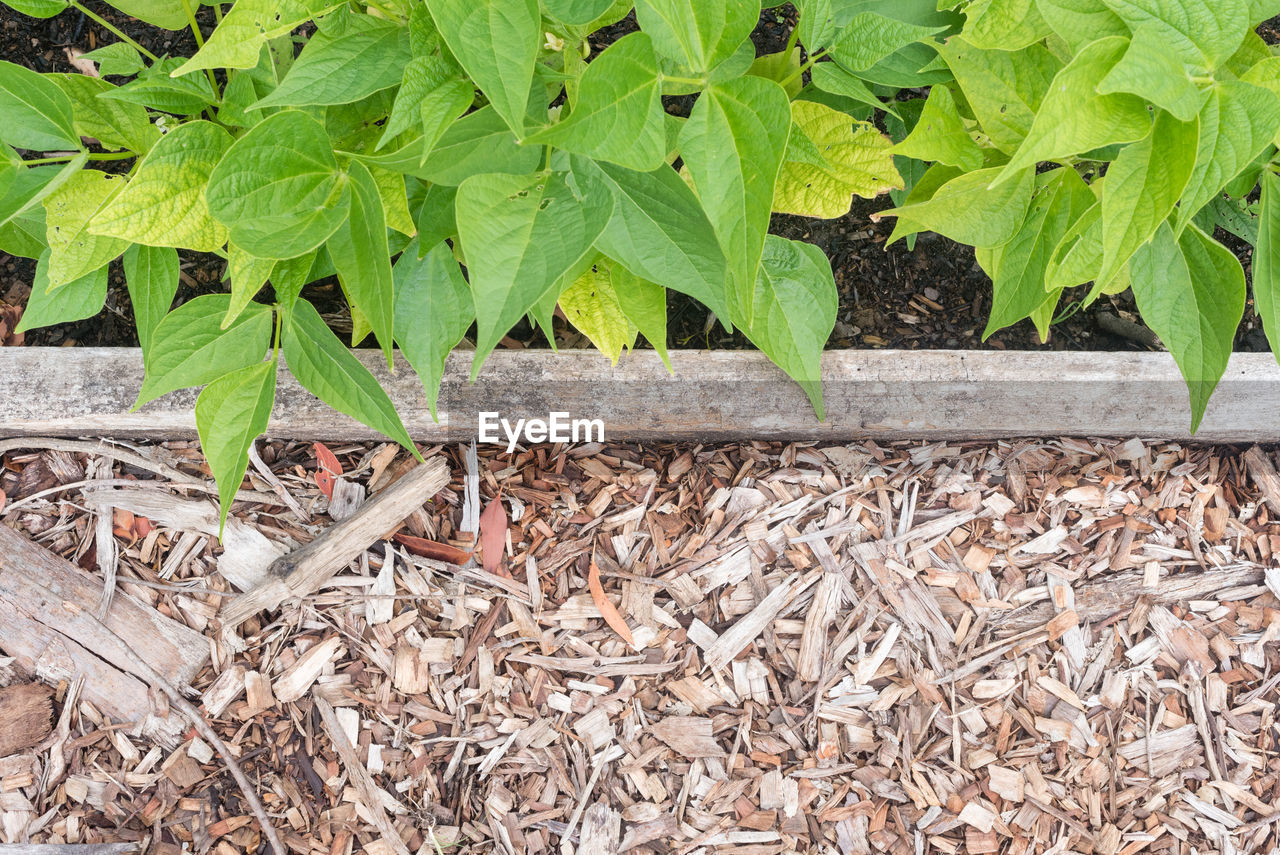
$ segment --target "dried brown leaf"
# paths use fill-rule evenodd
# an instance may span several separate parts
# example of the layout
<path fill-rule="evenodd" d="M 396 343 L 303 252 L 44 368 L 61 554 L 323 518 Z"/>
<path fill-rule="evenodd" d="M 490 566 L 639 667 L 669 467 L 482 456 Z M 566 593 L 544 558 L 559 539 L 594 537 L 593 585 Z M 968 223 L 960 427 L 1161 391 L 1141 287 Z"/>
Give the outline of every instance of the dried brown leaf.
<path fill-rule="evenodd" d="M 593 554 L 590 564 L 588 579 L 588 587 L 593 601 L 607 624 L 629 645 L 634 649 L 636 645 L 632 634 L 627 624 L 619 612 L 607 598 L 601 584 L 598 567 Z"/>
<path fill-rule="evenodd" d="M 479 537 L 484 569 L 488 572 L 511 578 L 504 565 L 504 555 L 508 526 L 508 518 L 499 492 L 485 507 L 479 518 Z"/>

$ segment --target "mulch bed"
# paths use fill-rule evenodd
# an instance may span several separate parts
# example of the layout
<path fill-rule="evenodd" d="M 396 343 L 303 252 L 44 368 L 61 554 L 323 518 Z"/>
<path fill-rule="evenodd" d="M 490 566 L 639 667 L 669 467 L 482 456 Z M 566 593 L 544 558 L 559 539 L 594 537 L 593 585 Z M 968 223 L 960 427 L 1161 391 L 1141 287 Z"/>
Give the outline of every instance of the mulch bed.
<path fill-rule="evenodd" d="M 220 618 L 238 594 L 219 567 L 241 574 L 360 511 L 407 468 L 408 456 L 391 445 L 330 447 L 343 473 L 325 496 L 315 478 L 327 459 L 311 444 L 264 442 L 232 519 L 271 547 L 220 546 L 208 532 L 158 521 L 210 506 L 181 485 L 208 476 L 192 443 L 128 448 L 53 440 L 0 442 L 2 522 L 94 574 L 115 573 L 117 600 L 129 596 L 207 636 L 212 661 L 190 687 L 203 716 L 236 752 L 290 851 L 311 852 L 951 853 L 1264 851 L 1279 844 L 1280 762 L 1275 756 L 1280 617 L 1273 566 L 1280 551 L 1280 498 L 1272 453 L 1261 450 L 1066 439 L 964 443 L 537 446 L 510 456 L 482 448 L 472 470 L 482 504 L 499 497 L 508 528 L 475 562 L 465 449 L 428 447 L 423 456 L 448 459 L 452 482 L 316 593 L 254 617 L 228 636 Z M 87 701 L 69 702 L 70 679 L 55 687 L 52 735 L 0 761 L 0 842 L 140 842 L 152 853 L 263 852 L 264 841 L 237 787 L 206 741 L 187 734 L 171 749 L 112 723 Z M 111 480 L 110 562 L 99 553 L 102 480 Z M 0 656 L 0 686 L 32 682 Z M 127 510 L 150 504 L 155 520 Z"/>

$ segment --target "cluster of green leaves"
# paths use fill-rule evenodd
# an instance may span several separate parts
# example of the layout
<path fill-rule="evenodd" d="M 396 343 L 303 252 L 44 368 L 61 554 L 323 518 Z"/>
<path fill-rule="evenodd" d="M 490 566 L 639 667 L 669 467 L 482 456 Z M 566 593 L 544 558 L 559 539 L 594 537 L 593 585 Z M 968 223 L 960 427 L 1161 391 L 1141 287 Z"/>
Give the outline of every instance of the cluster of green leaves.
<path fill-rule="evenodd" d="M 930 12 L 933 23 L 913 24 L 889 11 L 897 1 L 807 0 L 785 50 L 758 58 L 749 37 L 763 13 L 758 0 L 271 0 L 211 4 L 218 22 L 205 41 L 189 0 L 110 0 L 120 10 L 159 27 L 192 26 L 199 48 L 191 57 L 157 57 L 127 38 L 87 55 L 101 75 L 43 74 L 0 61 L 0 249 L 39 260 L 24 328 L 83 318 L 102 310 L 109 264 L 121 257 L 147 370 L 138 405 L 176 389 L 203 386 L 194 412 L 225 510 L 244 476 L 249 446 L 269 423 L 281 353 L 297 380 L 323 401 L 414 448 L 385 391 L 328 328 L 303 289 L 335 274 L 354 318 L 353 345 L 372 333 L 390 365 L 396 347 L 421 377 L 433 412 L 447 354 L 475 327 L 473 377 L 501 338 L 525 316 L 550 335 L 556 308 L 613 360 L 642 333 L 665 357 L 667 288 L 704 303 L 727 329 L 737 328 L 804 387 L 820 417 L 819 355 L 835 323 L 837 292 L 828 260 L 816 247 L 767 234 L 774 211 L 834 218 L 848 212 L 852 198 L 904 189 L 887 137 L 863 119 L 882 103 L 873 85 L 914 85 L 943 68 L 922 40 L 943 30 L 954 14 Z M 179 248 L 223 257 L 229 288 L 172 307 L 179 281 Z M 592 54 L 590 36 L 633 12 L 639 27 Z M 48 18 L 77 0 L 4 0 L 19 12 Z M 664 96 L 687 96 L 681 116 L 664 108 Z"/>
<path fill-rule="evenodd" d="M 1280 360 L 1280 284 L 1277 260 L 1280 214 L 1275 158 L 1280 140 L 1280 58 L 1254 31 L 1258 23 L 1280 13 L 1280 2 L 1265 0 L 939 0 L 966 18 L 960 33 L 935 46 L 953 79 L 933 86 L 910 133 L 895 146 L 895 154 L 931 164 L 889 216 L 897 216 L 893 240 L 929 229 L 976 248 L 979 263 L 994 281 L 994 298 L 987 334 L 1029 317 L 1044 337 L 1066 293 L 1073 308 L 1130 288 L 1144 321 L 1170 350 L 1188 384 L 1194 431 L 1223 372 L 1246 304 L 1246 275 L 1235 255 L 1213 237 L 1217 226 L 1258 245 L 1252 272 L 1255 305 Z"/>

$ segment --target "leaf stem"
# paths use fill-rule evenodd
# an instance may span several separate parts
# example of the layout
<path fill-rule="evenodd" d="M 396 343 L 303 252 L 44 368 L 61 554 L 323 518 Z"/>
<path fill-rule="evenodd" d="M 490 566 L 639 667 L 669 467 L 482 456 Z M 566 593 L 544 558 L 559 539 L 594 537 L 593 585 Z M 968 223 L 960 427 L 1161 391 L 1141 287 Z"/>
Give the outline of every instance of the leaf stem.
<path fill-rule="evenodd" d="M 69 154 L 26 160 L 22 161 L 24 166 L 34 166 L 69 162 L 76 158 L 79 154 Z M 137 157 L 136 153 L 129 151 L 109 153 L 91 153 L 88 157 L 88 161 L 110 161 L 131 159 Z"/>
<path fill-rule="evenodd" d="M 784 56 L 789 56 L 791 52 L 797 45 L 799 36 L 799 27 L 797 26 L 792 29 L 784 52 Z"/>
<path fill-rule="evenodd" d="M 786 87 L 799 78 L 819 60 L 827 55 L 827 51 L 823 49 L 814 54 L 810 55 L 807 61 L 791 74 L 780 82 L 780 86 Z"/>
<path fill-rule="evenodd" d="M 188 20 L 189 27 L 195 40 L 198 50 L 203 48 L 205 41 L 197 20 L 195 12 L 191 4 L 191 0 L 181 0 L 183 9 Z M 213 89 L 214 93 L 220 97 L 220 91 L 212 68 L 206 68 L 205 73 Z"/>
<path fill-rule="evenodd" d="M 692 78 L 662 74 L 660 76 L 662 81 L 703 87 L 707 85 L 706 79 L 698 78 Z"/>
<path fill-rule="evenodd" d="M 130 45 L 141 54 L 153 62 L 157 61 L 158 57 L 122 31 L 99 15 L 75 0 L 70 0 L 69 5 L 79 11 L 102 27 Z"/>

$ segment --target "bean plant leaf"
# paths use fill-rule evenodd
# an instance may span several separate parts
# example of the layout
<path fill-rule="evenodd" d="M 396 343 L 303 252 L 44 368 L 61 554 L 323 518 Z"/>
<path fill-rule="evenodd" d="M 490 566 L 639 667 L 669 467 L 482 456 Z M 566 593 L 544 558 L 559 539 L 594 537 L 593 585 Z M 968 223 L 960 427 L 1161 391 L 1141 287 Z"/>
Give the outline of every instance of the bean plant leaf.
<path fill-rule="evenodd" d="M 318 30 L 309 40 L 301 53 L 277 88 L 256 104 L 256 108 L 314 105 L 336 105 L 357 102 L 381 90 L 395 86 L 401 82 L 402 69 L 411 58 L 408 30 L 399 24 L 369 15 L 352 14 L 345 19 L 344 26 Z"/>
<path fill-rule="evenodd" d="M 34 210 L 43 215 L 43 201 L 79 173 L 89 157 L 83 150 L 65 164 L 19 168 L 13 173 L 6 191 L 0 194 L 0 227 Z"/>
<path fill-rule="evenodd" d="M 642 32 L 627 35 L 608 47 L 584 72 L 579 84 L 577 103 L 567 118 L 529 136 L 527 143 L 552 145 L 571 152 L 614 163 L 643 172 L 653 171 L 664 164 L 667 152 L 664 117 L 656 56 L 649 36 Z"/>
<path fill-rule="evenodd" d="M 862 12 L 853 16 L 849 23 L 838 33 L 829 48 L 829 54 L 840 64 L 853 71 L 865 71 L 904 47 L 942 31 L 940 27 L 917 25 L 875 12 Z"/>
<path fill-rule="evenodd" d="M 232 144 L 232 138 L 222 127 L 206 121 L 194 121 L 182 125 L 165 135 L 142 160 L 129 184 L 94 216 L 89 225 L 90 232 L 153 246 L 181 247 L 201 252 L 214 252 L 227 242 L 227 228 L 212 217 L 204 194 L 209 175 Z"/>
<path fill-rule="evenodd" d="M 981 168 L 985 157 L 982 150 L 965 128 L 951 91 L 945 85 L 935 85 L 931 90 L 915 126 L 907 137 L 893 147 L 893 154 L 929 161 L 943 162 L 970 171 Z"/>
<path fill-rule="evenodd" d="M 748 338 L 805 390 L 820 420 L 826 420 L 821 388 L 821 356 L 823 348 L 833 329 L 836 319 L 838 295 L 829 261 L 821 250 L 813 245 L 769 235 L 766 240 L 759 271 L 759 281 L 754 293 L 755 304 L 750 323 L 743 328 Z"/>
<path fill-rule="evenodd" d="M 1192 225 L 1177 239 L 1167 222 L 1161 223 L 1152 240 L 1141 246 L 1130 264 L 1132 292 L 1144 322 L 1157 334 L 1173 356 L 1188 386 L 1192 415 L 1191 431 L 1197 430 L 1210 397 L 1227 366 L 1235 333 L 1243 314 L 1246 293 L 1245 276 L 1239 262 L 1230 251 Z"/>
<path fill-rule="evenodd" d="M 526 113 L 541 37 L 541 18 L 537 0 L 428 0 L 427 4 L 436 25 L 447 46 L 479 88 L 484 92 L 496 112 L 518 137 L 523 137 Z"/>
<path fill-rule="evenodd" d="M 773 204 L 774 190 L 787 146 L 791 125 L 791 104 L 779 84 L 757 77 L 744 77 L 709 88 L 697 101 L 680 134 L 680 152 L 701 202 L 717 234 L 729 266 L 729 307 L 735 323 L 749 323 L 754 309 L 752 294 Z"/>
<path fill-rule="evenodd" d="M 570 323 L 585 336 L 616 366 L 623 349 L 634 346 L 637 330 L 623 311 L 611 274 L 610 266 L 602 260 L 581 274 L 559 297 L 559 305 Z"/>
<path fill-rule="evenodd" d="M 377 186 L 367 167 L 358 161 L 352 161 L 349 168 L 352 190 L 349 216 L 328 240 L 327 247 L 342 286 L 353 304 L 367 320 L 382 347 L 390 369 L 392 360 L 394 296 L 386 220 Z"/>
<path fill-rule="evenodd" d="M 776 183 L 773 211 L 832 219 L 848 213 L 854 195 L 868 199 L 904 186 L 894 165 L 891 140 L 868 122 L 852 122 L 847 114 L 815 102 L 797 101 L 792 104 L 793 124 L 786 155 Z"/>
<path fill-rule="evenodd" d="M 1036 0 L 1037 9 L 1056 34 L 1068 45 L 1072 53 L 1078 52 L 1081 47 L 1092 41 L 1110 36 L 1130 36 L 1130 31 L 1122 19 L 1109 8 L 1104 0 Z"/>
<path fill-rule="evenodd" d="M 810 68 L 811 82 L 814 87 L 824 92 L 850 99 L 855 102 L 886 111 L 892 115 L 896 113 L 895 105 L 881 100 L 863 81 L 834 62 L 819 62 Z"/>
<path fill-rule="evenodd" d="M 352 417 L 398 442 L 417 456 L 416 450 L 391 401 L 376 379 L 327 327 L 317 310 L 307 300 L 298 300 L 288 314 L 282 328 L 282 348 L 289 370 L 302 386 L 335 409 Z"/>
<path fill-rule="evenodd" d="M 31 294 L 15 332 L 20 333 L 32 329 L 89 318 L 97 314 L 104 306 L 107 294 L 108 270 L 105 265 L 55 289 L 51 289 L 49 283 L 49 255 L 47 250 L 38 261 L 33 278 Z"/>
<path fill-rule="evenodd" d="M 666 167 L 644 173 L 575 156 L 572 160 L 573 174 L 580 178 L 596 178 L 612 192 L 614 203 L 612 215 L 596 242 L 598 247 L 637 277 L 691 296 L 710 309 L 728 326 L 730 322 L 725 259 L 714 228 L 694 193 L 675 171 Z"/>
<path fill-rule="evenodd" d="M 249 451 L 254 441 L 266 430 L 275 400 L 277 360 L 273 358 L 229 373 L 211 383 L 200 393 L 195 405 L 195 417 L 200 444 L 218 488 L 220 511 L 219 534 L 221 538 L 229 510 L 244 478 L 249 461 Z"/>
<path fill-rule="evenodd" d="M 1040 161 L 1059 159 L 1089 151 L 1113 143 L 1131 142 L 1147 135 L 1151 128 L 1151 118 L 1143 99 L 1127 93 L 1097 94 L 1097 85 L 1121 59 L 1128 46 L 1126 38 L 1108 37 L 1091 43 L 1082 49 L 1055 77 L 1036 114 L 1031 128 L 998 180 L 1003 181 Z"/>
<path fill-rule="evenodd" d="M 558 21 L 571 26 L 583 26 L 588 25 L 607 12 L 614 4 L 615 0 L 544 0 L 543 4 L 547 12 Z"/>
<path fill-rule="evenodd" d="M 1255 311 L 1261 319 L 1273 353 L 1280 364 L 1280 175 L 1267 169 L 1261 176 L 1261 198 L 1258 236 L 1253 261 L 1253 290 Z"/>
<path fill-rule="evenodd" d="M 17 148 L 39 151 L 68 148 L 77 149 L 81 147 L 79 138 L 74 129 L 72 103 L 66 94 L 53 83 L 34 71 L 7 61 L 0 60 L 0 140 Z"/>
<path fill-rule="evenodd" d="M 1036 0 L 975 0 L 966 9 L 966 22 L 962 33 L 969 42 L 981 48 L 1012 51 L 1019 50 L 1039 41 L 1052 33 L 1052 29 L 1042 16 L 1037 7 Z"/>
<path fill-rule="evenodd" d="M 469 107 L 474 97 L 474 88 L 460 77 L 460 69 L 453 63 L 439 56 L 425 56 L 415 58 L 405 65 L 400 88 L 376 149 L 381 150 L 400 135 L 413 128 L 421 128 L 426 138 L 419 160 L 421 162 L 451 123 Z"/>
<path fill-rule="evenodd" d="M 135 244 L 125 250 L 122 261 L 125 281 L 133 311 L 140 346 L 144 354 L 149 350 L 155 329 L 171 308 L 179 283 L 180 275 L 178 255 L 174 249 L 147 246 Z"/>
<path fill-rule="evenodd" d="M 213 68 L 248 69 L 257 66 L 261 49 L 268 41 L 291 33 L 294 29 L 337 5 L 333 0 L 237 0 L 202 47 L 174 73 L 181 74 Z"/>
<path fill-rule="evenodd" d="M 144 351 L 145 378 L 133 409 L 176 389 L 203 385 L 228 373 L 261 362 L 270 344 L 272 325 L 272 310 L 264 305 L 251 302 L 225 330 L 221 325 L 231 302 L 230 294 L 207 294 L 196 297 L 165 315 L 152 332 L 150 347 Z"/>
<path fill-rule="evenodd" d="M 91 273 L 117 257 L 128 247 L 129 242 L 119 238 L 96 235 L 88 230 L 89 222 L 125 187 L 124 177 L 86 169 L 77 173 L 44 200 L 47 229 L 46 240 L 52 253 L 49 268 L 49 288 L 55 288 Z"/>
<path fill-rule="evenodd" d="M 24 15 L 37 18 L 45 19 L 53 17 L 68 8 L 68 0 L 4 0 L 3 4 Z"/>
<path fill-rule="evenodd" d="M 110 5 L 129 16 L 166 30 L 177 30 L 186 28 L 188 20 L 181 0 L 110 0 Z"/>
<path fill-rule="evenodd" d="M 672 369 L 667 350 L 667 314 L 666 289 L 657 284 L 634 275 L 622 265 L 610 260 L 609 265 L 611 285 L 624 315 L 657 352 L 670 373 Z"/>
<path fill-rule="evenodd" d="M 1199 112 L 1209 93 L 1195 86 L 1184 62 L 1174 53 L 1170 52 L 1158 28 L 1145 23 L 1135 32 L 1128 48 L 1121 59 L 1098 84 L 1097 90 L 1099 94 L 1128 93 L 1136 95 L 1169 112 L 1182 121 L 1191 121 Z"/>
<path fill-rule="evenodd" d="M 1012 154 L 1031 130 L 1038 111 L 1061 64 L 1047 49 L 1039 45 L 1032 45 L 1019 51 L 981 50 L 956 35 L 937 48 L 952 71 L 982 130 L 996 147 L 1007 154 Z"/>
<path fill-rule="evenodd" d="M 340 173 L 325 129 L 317 120 L 300 111 L 286 110 L 267 118 L 234 143 L 211 173 L 205 197 L 212 216 L 228 228 L 230 240 L 260 258 L 293 258 L 316 248 L 340 227 L 347 217 L 351 194 L 347 175 Z"/>
<path fill-rule="evenodd" d="M 1185 62 L 1193 64 L 1206 71 L 1215 68 L 1234 53 L 1240 45 L 1249 27 L 1247 0 L 1105 0 L 1107 6 L 1134 32 L 1145 25 L 1154 28 L 1156 37 Z"/>
<path fill-rule="evenodd" d="M 760 0 L 726 0 L 710 3 L 699 0 L 637 0 L 636 17 L 642 31 L 650 36 L 657 52 L 667 58 L 682 63 L 696 74 L 705 74 L 733 55 L 747 39 L 760 18 Z"/>
<path fill-rule="evenodd" d="M 1104 283 L 1115 275 L 1141 244 L 1145 243 L 1174 209 L 1190 178 L 1196 159 L 1198 121 L 1180 122 L 1169 113 L 1160 111 L 1148 136 L 1124 149 L 1110 167 L 1102 197 L 1103 264 L 1098 279 Z"/>
<path fill-rule="evenodd" d="M 542 150 L 535 146 L 521 146 L 503 118 L 491 107 L 485 107 L 461 118 L 447 129 L 416 174 L 434 184 L 457 186 L 473 175 L 495 172 L 511 174 L 525 174 L 537 169 L 542 158 Z"/>
<path fill-rule="evenodd" d="M 231 299 L 220 325 L 222 329 L 228 328 L 240 315 L 267 282 L 278 262 L 272 259 L 264 259 L 253 256 L 232 242 L 227 248 L 227 276 L 230 281 L 230 289 Z"/>
<path fill-rule="evenodd" d="M 98 98 L 100 94 L 113 90 L 115 86 L 101 79 L 82 74 L 48 74 L 43 77 L 52 82 L 68 96 L 72 104 L 73 125 L 78 135 L 96 139 L 106 148 L 128 149 L 138 154 L 146 154 L 161 137 L 161 132 L 151 121 L 145 108 L 137 104 Z"/>
<path fill-rule="evenodd" d="M 124 42 L 116 42 L 83 54 L 83 59 L 97 63 L 100 76 L 133 76 L 147 68 L 140 53 L 132 46 Z"/>
<path fill-rule="evenodd" d="M 993 179 L 1002 171 L 999 166 L 958 175 L 942 184 L 930 197 L 883 212 L 880 216 L 896 216 L 898 221 L 888 243 L 919 231 L 930 230 L 964 244 L 979 247 L 997 247 L 1014 236 L 1025 220 L 1035 181 L 1034 169 L 1027 168 L 1016 174 L 1015 179 L 992 186 Z"/>
<path fill-rule="evenodd" d="M 1045 289 L 1051 291 L 1078 286 L 1095 279 L 1101 269 L 1103 252 L 1102 245 L 1101 202 L 1095 201 L 1074 221 L 1060 239 L 1051 256 L 1045 272 Z"/>
<path fill-rule="evenodd" d="M 1256 85 L 1236 80 L 1226 80 L 1214 84 L 1199 114 L 1198 142 L 1194 166 L 1181 203 L 1175 231 L 1180 234 L 1195 213 L 1219 195 L 1231 180 L 1267 149 L 1280 127 L 1280 96 Z"/>
<path fill-rule="evenodd" d="M 456 202 L 461 244 L 466 256 L 477 316 L 477 348 L 472 370 L 473 381 L 483 361 L 509 329 L 554 285 L 561 275 L 588 253 L 609 219 L 614 204 L 609 190 L 587 176 L 575 174 L 572 186 L 565 172 L 528 175 L 487 174 L 470 177 L 459 188 Z"/>
<path fill-rule="evenodd" d="M 419 245 L 416 239 L 405 250 L 393 268 L 395 300 L 395 337 L 401 352 L 422 381 L 432 417 L 438 421 L 437 401 L 448 354 L 463 338 L 475 318 L 475 307 L 471 292 L 449 245 L 441 240 L 419 258 Z"/>
<path fill-rule="evenodd" d="M 1066 232 L 1096 200 L 1087 185 L 1072 167 L 1061 167 L 1036 176 L 1036 184 L 1026 218 L 1016 234 L 1000 248 L 998 265 L 993 273 L 993 303 L 984 338 L 1033 314 L 1046 301 L 1045 273 L 1052 253 Z"/>
<path fill-rule="evenodd" d="M 196 73 L 174 76 L 182 60 L 178 58 L 166 58 L 154 63 L 130 82 L 100 94 L 99 99 L 115 100 L 142 105 L 151 109 L 182 115 L 196 115 L 219 100 L 209 80 L 204 74 Z"/>

